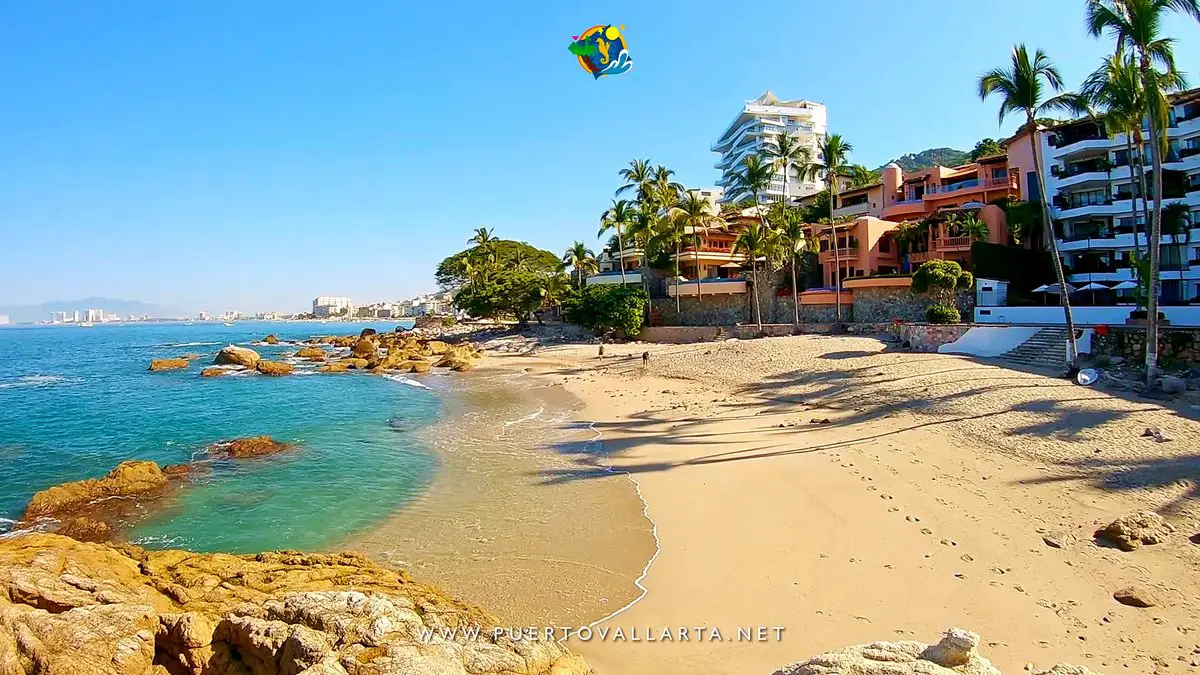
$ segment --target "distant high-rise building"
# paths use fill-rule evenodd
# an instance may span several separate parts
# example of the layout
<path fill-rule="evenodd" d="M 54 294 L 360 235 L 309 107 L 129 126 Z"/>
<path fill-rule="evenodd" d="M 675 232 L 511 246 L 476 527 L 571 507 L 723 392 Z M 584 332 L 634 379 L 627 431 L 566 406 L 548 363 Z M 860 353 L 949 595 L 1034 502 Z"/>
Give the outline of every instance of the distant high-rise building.
<path fill-rule="evenodd" d="M 198 314 L 198 320 L 203 321 L 207 321 L 210 317 L 208 313 L 204 311 L 200 311 Z"/>
<path fill-rule="evenodd" d="M 74 322 L 76 323 L 80 322 L 80 314 L 78 310 L 73 310 L 66 319 L 66 321 Z"/>
<path fill-rule="evenodd" d="M 87 309 L 85 314 L 87 322 L 102 322 L 104 319 L 104 312 L 100 309 Z"/>
<path fill-rule="evenodd" d="M 50 319 L 51 323 L 65 323 L 69 321 L 69 314 L 64 311 L 56 311 L 50 313 Z"/>
<path fill-rule="evenodd" d="M 752 197 L 748 192 L 736 189 L 737 182 L 734 177 L 739 171 L 745 158 L 762 152 L 772 139 L 782 134 L 792 135 L 816 157 L 818 147 L 826 135 L 826 109 L 824 105 L 806 100 L 783 101 L 768 90 L 757 99 L 746 101 L 742 110 L 710 149 L 722 155 L 715 167 L 723 173 L 717 184 L 724 189 L 723 200 L 737 202 Z M 822 188 L 815 176 L 799 177 L 793 168 L 786 180 L 780 168 L 766 190 L 759 195 L 760 201 L 769 202 L 784 198 L 798 198 L 818 192 Z"/>
<path fill-rule="evenodd" d="M 334 316 L 342 316 L 353 312 L 353 302 L 349 297 L 337 296 L 319 296 L 313 300 L 312 307 L 312 313 L 314 317 L 323 318 Z"/>
<path fill-rule="evenodd" d="M 7 315 L 0 314 L 0 325 L 6 325 L 10 324 L 10 317 Z"/>

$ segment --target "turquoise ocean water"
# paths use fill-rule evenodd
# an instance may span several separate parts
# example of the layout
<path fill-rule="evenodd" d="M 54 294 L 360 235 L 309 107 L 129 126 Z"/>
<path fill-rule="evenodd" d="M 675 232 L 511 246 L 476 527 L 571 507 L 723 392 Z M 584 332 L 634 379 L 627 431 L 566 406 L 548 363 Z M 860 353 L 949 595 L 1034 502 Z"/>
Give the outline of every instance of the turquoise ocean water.
<path fill-rule="evenodd" d="M 389 332 L 397 325 L 241 322 L 229 327 L 209 322 L 186 325 L 180 323 L 0 328 L 0 532 L 13 527 L 32 493 L 58 483 L 102 475 L 124 459 L 150 459 L 162 465 L 185 462 L 214 441 L 265 434 L 298 445 L 293 451 L 267 458 L 212 463 L 212 469 L 134 525 L 129 538 L 143 546 L 246 553 L 281 548 L 315 550 L 332 547 L 387 517 L 422 492 L 435 472 L 435 458 L 412 432 L 437 421 L 441 405 L 436 374 L 392 379 L 363 373 L 321 375 L 306 363 L 298 375 L 276 378 L 254 375 L 202 379 L 198 374 L 224 344 L 250 345 L 271 332 L 286 342 L 316 335 L 356 333 L 366 326 Z M 201 353 L 188 370 L 152 373 L 146 370 L 151 359 Z M 252 346 L 269 359 L 296 350 L 295 345 Z M 432 389 L 411 384 L 419 378 Z"/>

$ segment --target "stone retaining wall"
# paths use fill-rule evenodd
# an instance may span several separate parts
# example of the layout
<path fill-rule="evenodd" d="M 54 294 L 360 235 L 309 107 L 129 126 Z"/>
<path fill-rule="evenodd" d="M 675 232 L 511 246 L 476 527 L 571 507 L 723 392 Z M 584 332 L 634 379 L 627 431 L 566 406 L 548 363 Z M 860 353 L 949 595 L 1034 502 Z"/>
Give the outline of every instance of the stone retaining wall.
<path fill-rule="evenodd" d="M 753 312 L 747 306 L 750 299 L 750 294 L 711 294 L 699 299 L 691 296 L 679 298 L 679 311 L 676 312 L 676 298 L 656 298 L 651 301 L 652 310 L 657 319 L 654 325 L 669 326 L 724 326 L 753 321 Z"/>
<path fill-rule="evenodd" d="M 1200 329 L 1183 329 L 1161 328 L 1159 334 L 1159 365 L 1164 368 L 1181 367 L 1200 368 Z M 1111 357 L 1120 357 L 1134 363 L 1144 363 L 1145 349 L 1145 329 L 1137 327 L 1120 327 L 1110 326 L 1107 335 L 1094 335 L 1092 339 L 1093 354 Z"/>
<path fill-rule="evenodd" d="M 939 346 L 954 342 L 963 336 L 975 324 L 946 324 L 907 323 L 899 325 L 899 337 L 903 344 L 905 341 L 912 350 L 926 352 L 936 352 Z"/>
<path fill-rule="evenodd" d="M 925 322 L 927 308 L 934 303 L 932 297 L 922 294 L 916 294 L 906 287 L 870 287 L 854 289 L 854 319 L 864 323 L 888 322 L 898 319 L 910 322 Z M 963 292 L 958 294 L 956 303 L 964 319 L 973 317 L 975 297 L 973 292 Z"/>

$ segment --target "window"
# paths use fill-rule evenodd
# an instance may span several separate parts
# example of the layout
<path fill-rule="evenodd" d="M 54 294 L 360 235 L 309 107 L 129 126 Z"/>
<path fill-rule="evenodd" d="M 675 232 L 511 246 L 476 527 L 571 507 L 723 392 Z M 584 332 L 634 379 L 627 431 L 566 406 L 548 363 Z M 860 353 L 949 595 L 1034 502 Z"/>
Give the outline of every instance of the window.
<path fill-rule="evenodd" d="M 885 237 L 879 240 L 878 248 L 880 253 L 891 253 L 891 240 Z"/>
<path fill-rule="evenodd" d="M 998 167 L 992 169 L 991 176 L 993 180 L 1002 180 L 1008 177 L 1008 167 Z"/>

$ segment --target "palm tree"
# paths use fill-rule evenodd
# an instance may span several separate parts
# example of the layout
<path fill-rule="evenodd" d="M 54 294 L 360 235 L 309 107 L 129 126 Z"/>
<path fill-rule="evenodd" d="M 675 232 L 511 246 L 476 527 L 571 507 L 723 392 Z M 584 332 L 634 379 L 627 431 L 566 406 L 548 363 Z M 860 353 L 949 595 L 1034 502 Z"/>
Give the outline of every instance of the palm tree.
<path fill-rule="evenodd" d="M 1190 208 L 1185 202 L 1173 202 L 1163 207 L 1162 220 L 1163 233 L 1172 236 L 1177 252 L 1177 256 L 1182 264 L 1187 265 L 1187 260 L 1183 258 L 1186 251 L 1186 247 L 1190 240 L 1190 229 L 1192 225 L 1189 215 Z"/>
<path fill-rule="evenodd" d="M 735 240 L 733 250 L 744 253 L 746 260 L 750 263 L 753 288 L 753 295 L 756 323 L 761 334 L 762 328 L 761 307 L 759 297 L 759 282 L 757 274 L 757 262 L 758 258 L 767 256 L 772 245 L 771 241 L 772 235 L 768 226 L 761 222 L 751 224 L 740 233 Z"/>
<path fill-rule="evenodd" d="M 986 242 L 990 237 L 990 230 L 987 224 L 974 213 L 968 213 L 957 221 L 958 228 L 962 236 L 967 236 L 973 241 Z"/>
<path fill-rule="evenodd" d="M 734 173 L 731 189 L 731 196 L 726 198 L 730 201 L 738 201 L 738 197 L 751 196 L 759 212 L 760 222 L 765 223 L 761 207 L 761 195 L 767 189 L 774 174 L 774 167 L 769 163 L 764 161 L 759 155 L 751 154 L 744 158 L 740 170 Z"/>
<path fill-rule="evenodd" d="M 635 190 L 638 199 L 644 201 L 647 196 L 647 188 L 654 178 L 654 170 L 648 160 L 632 160 L 629 167 L 619 171 L 620 177 L 626 181 L 616 192 L 617 197 L 631 189 Z"/>
<path fill-rule="evenodd" d="M 1175 66 L 1174 39 L 1160 34 L 1168 14 L 1176 11 L 1200 22 L 1200 0 L 1086 0 L 1086 23 L 1089 34 L 1095 37 L 1107 32 L 1115 41 L 1115 53 L 1129 52 L 1136 60 L 1141 76 L 1148 121 L 1149 140 L 1153 161 L 1154 212 L 1150 224 L 1149 250 L 1150 270 L 1146 343 L 1146 385 L 1152 387 L 1157 374 L 1158 346 L 1157 342 L 1159 271 L 1163 208 L 1162 199 L 1163 191 L 1162 154 L 1167 144 L 1166 115 L 1167 104 L 1163 73 L 1157 70 L 1156 65 L 1164 66 L 1166 74 L 1178 74 Z"/>
<path fill-rule="evenodd" d="M 803 144 L 797 135 L 785 131 L 770 137 L 764 143 L 764 156 L 771 161 L 772 166 L 777 170 L 782 170 L 784 183 L 784 201 L 789 200 L 790 182 L 789 178 L 791 167 L 804 165 L 811 161 L 811 149 Z"/>
<path fill-rule="evenodd" d="M 489 248 L 496 240 L 493 234 L 494 228 L 479 227 L 474 231 L 474 235 L 467 241 L 484 249 Z"/>
<path fill-rule="evenodd" d="M 837 239 L 834 211 L 837 207 L 838 182 L 840 178 L 852 177 L 848 159 L 854 147 L 839 134 L 828 134 L 819 145 L 819 160 L 812 162 L 801 168 L 801 176 L 815 179 L 819 177 L 824 180 L 830 195 L 830 210 L 831 246 L 834 253 L 834 284 L 836 319 L 840 325 L 842 319 L 841 296 L 841 277 L 840 256 Z"/>
<path fill-rule="evenodd" d="M 702 235 L 710 229 L 724 229 L 726 225 L 725 221 L 711 212 L 711 207 L 707 199 L 695 191 L 686 193 L 681 202 L 675 207 L 672 215 L 682 229 L 682 233 L 692 239 L 693 259 L 696 270 L 696 287 L 698 300 L 702 298 L 701 276 L 699 266 L 699 248 Z M 676 295 L 678 301 L 678 291 Z"/>
<path fill-rule="evenodd" d="M 800 258 L 799 254 L 809 249 L 812 241 L 806 235 L 806 226 L 797 209 L 788 208 L 782 212 L 782 219 L 776 230 L 787 253 L 791 269 L 791 273 L 794 319 L 794 326 L 799 328 L 797 269 L 799 265 Z"/>
<path fill-rule="evenodd" d="M 582 292 L 585 278 L 588 274 L 595 273 L 598 269 L 598 264 L 592 251 L 582 242 L 576 241 L 564 254 L 562 258 L 563 265 L 572 268 L 577 276 L 579 288 Z"/>
<path fill-rule="evenodd" d="M 560 273 L 556 273 L 545 278 L 540 289 L 541 296 L 546 304 L 556 311 L 563 297 L 567 295 L 570 291 L 570 283 L 568 279 Z"/>
<path fill-rule="evenodd" d="M 1010 69 L 994 69 L 979 77 L 978 92 L 982 101 L 995 94 L 1000 97 L 999 121 L 1001 125 L 1009 114 L 1024 112 L 1026 119 L 1025 129 L 1028 133 L 1035 166 L 1042 166 L 1037 141 L 1037 118 L 1053 111 L 1064 110 L 1075 113 L 1086 109 L 1086 104 L 1075 94 L 1061 94 L 1043 100 L 1046 87 L 1052 92 L 1060 92 L 1063 88 L 1061 76 L 1057 68 L 1041 49 L 1037 49 L 1031 58 L 1024 44 L 1013 46 Z M 1072 373 L 1078 368 L 1078 355 L 1073 318 L 1061 259 L 1054 233 L 1043 172 L 1036 171 L 1043 212 L 1045 235 L 1051 246 L 1053 262 L 1069 336 L 1068 353 Z"/>
<path fill-rule="evenodd" d="M 617 241 L 617 248 L 616 255 L 620 269 L 622 287 L 626 284 L 625 267 L 623 256 L 624 248 L 624 234 L 628 229 L 635 215 L 635 211 L 630 203 L 626 200 L 613 199 L 613 205 L 602 215 L 600 228 L 597 236 L 601 238 L 608 230 L 615 230 Z"/>

